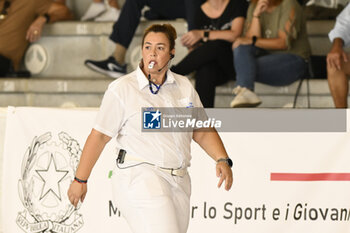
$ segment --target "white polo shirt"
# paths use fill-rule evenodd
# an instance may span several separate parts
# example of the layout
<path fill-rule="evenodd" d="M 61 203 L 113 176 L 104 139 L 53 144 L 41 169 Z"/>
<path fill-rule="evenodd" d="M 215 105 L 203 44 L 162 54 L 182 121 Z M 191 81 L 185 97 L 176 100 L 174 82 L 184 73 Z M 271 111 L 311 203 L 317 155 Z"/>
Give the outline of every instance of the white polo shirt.
<path fill-rule="evenodd" d="M 337 17 L 335 25 L 335 27 L 330 31 L 329 36 L 331 43 L 336 38 L 342 38 L 344 42 L 344 47 L 349 47 L 350 45 L 350 2 Z"/>
<path fill-rule="evenodd" d="M 97 116 L 94 129 L 102 133 L 111 137 L 116 136 L 118 147 L 127 151 L 130 155 L 138 157 L 146 161 L 162 167 L 177 168 L 181 166 L 189 166 L 191 157 L 190 146 L 192 139 L 192 132 L 142 132 L 143 125 L 141 112 L 143 107 L 185 107 L 189 106 L 198 107 L 203 107 L 198 95 L 189 80 L 185 77 L 174 73 L 169 70 L 167 72 L 167 78 L 157 94 L 152 94 L 149 89 L 149 82 L 139 66 L 135 71 L 116 80 L 111 83 L 106 91 Z"/>

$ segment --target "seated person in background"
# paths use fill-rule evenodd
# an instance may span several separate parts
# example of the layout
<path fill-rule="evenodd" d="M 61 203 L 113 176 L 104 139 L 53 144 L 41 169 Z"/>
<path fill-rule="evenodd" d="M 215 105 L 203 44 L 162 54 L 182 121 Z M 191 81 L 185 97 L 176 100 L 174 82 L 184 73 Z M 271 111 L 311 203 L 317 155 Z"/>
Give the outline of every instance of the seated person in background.
<path fill-rule="evenodd" d="M 214 107 L 215 87 L 224 83 L 234 76 L 233 59 L 233 55 L 231 50 L 232 44 L 242 33 L 248 4 L 246 0 L 206 0 L 197 11 L 195 21 L 195 29 L 190 31 L 183 36 L 181 40 L 184 46 L 188 47 L 191 51 L 180 63 L 172 67 L 172 71 L 182 75 L 186 75 L 196 70 L 195 76 L 196 82 L 195 86 L 204 107 Z"/>
<path fill-rule="evenodd" d="M 246 30 L 245 37 L 236 39 L 233 46 L 235 59 L 234 64 L 236 72 L 236 86 L 233 91 L 235 96 L 231 103 L 231 107 L 251 107 L 259 105 L 261 101 L 258 96 L 254 93 L 254 82 L 259 82 L 275 86 L 281 86 L 288 85 L 301 78 L 307 74 L 308 68 L 307 60 L 310 54 L 310 46 L 307 37 L 305 21 L 303 15 L 302 8 L 296 0 L 252 0 L 248 9 L 246 25 Z"/>
<path fill-rule="evenodd" d="M 347 75 L 350 75 L 350 53 L 344 52 L 343 48 L 344 46 L 349 47 L 350 45 L 350 4 L 348 4 L 344 10 L 340 14 L 337 18 L 335 26 L 331 32 L 329 33 L 329 37 L 333 44 L 331 50 L 327 56 L 327 67 L 328 81 L 333 100 L 336 108 L 347 108 L 348 82 Z"/>
<path fill-rule="evenodd" d="M 89 60 L 84 61 L 86 66 L 94 71 L 104 74 L 113 78 L 117 78 L 126 74 L 127 66 L 125 63 L 125 58 L 126 52 L 134 36 L 136 30 L 139 24 L 142 10 L 146 5 L 150 7 L 152 14 L 157 14 L 157 18 L 172 20 L 178 18 L 186 18 L 189 29 L 193 29 L 193 13 L 199 6 L 202 0 L 126 0 L 121 11 L 118 21 L 114 24 L 112 33 L 109 38 L 116 43 L 116 46 L 113 55 L 106 59 L 101 61 Z"/>
<path fill-rule="evenodd" d="M 65 5 L 47 0 L 0 0 L 0 25 L 0 76 L 4 77 L 8 73 L 12 71 L 16 71 L 19 69 L 20 63 L 29 42 L 35 42 L 40 38 L 44 23 L 51 23 L 60 20 L 71 19 L 72 15 L 69 10 Z"/>
<path fill-rule="evenodd" d="M 117 21 L 119 17 L 120 13 L 120 8 L 117 0 L 108 0 L 108 6 L 107 8 L 103 0 L 93 0 L 88 9 L 82 17 L 81 20 L 84 21 L 90 20 L 99 21 Z"/>

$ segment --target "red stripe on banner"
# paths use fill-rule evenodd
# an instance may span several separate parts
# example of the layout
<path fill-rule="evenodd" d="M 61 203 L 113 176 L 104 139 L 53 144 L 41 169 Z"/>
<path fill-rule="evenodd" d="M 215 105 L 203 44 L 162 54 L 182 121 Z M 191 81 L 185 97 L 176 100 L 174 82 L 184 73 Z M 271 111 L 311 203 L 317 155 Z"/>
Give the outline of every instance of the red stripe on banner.
<path fill-rule="evenodd" d="M 270 181 L 274 181 L 350 181 L 350 173 L 271 173 Z"/>

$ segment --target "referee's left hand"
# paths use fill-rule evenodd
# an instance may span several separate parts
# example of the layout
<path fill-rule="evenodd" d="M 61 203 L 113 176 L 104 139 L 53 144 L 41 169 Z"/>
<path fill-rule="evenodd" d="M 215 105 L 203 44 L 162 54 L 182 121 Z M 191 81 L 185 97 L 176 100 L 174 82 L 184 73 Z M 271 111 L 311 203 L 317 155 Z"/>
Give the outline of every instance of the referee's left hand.
<path fill-rule="evenodd" d="M 229 167 L 227 163 L 223 162 L 219 162 L 216 166 L 216 174 L 220 179 L 218 184 L 218 188 L 220 188 L 223 182 L 225 181 L 225 188 L 228 192 L 230 190 L 233 182 L 233 176 L 231 168 Z"/>

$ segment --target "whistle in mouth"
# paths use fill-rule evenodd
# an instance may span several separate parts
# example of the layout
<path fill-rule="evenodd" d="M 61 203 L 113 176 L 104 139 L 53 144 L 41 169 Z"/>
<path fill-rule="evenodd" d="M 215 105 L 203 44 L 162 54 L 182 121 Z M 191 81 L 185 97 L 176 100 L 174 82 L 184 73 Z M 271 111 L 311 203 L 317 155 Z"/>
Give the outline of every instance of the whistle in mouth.
<path fill-rule="evenodd" d="M 151 69 L 154 67 L 155 62 L 153 61 L 149 63 L 148 68 Z"/>

